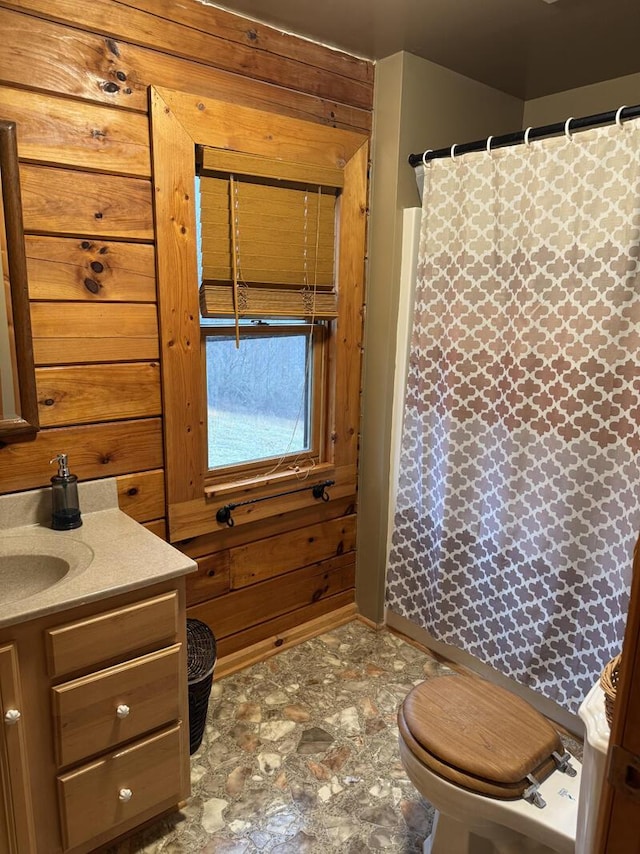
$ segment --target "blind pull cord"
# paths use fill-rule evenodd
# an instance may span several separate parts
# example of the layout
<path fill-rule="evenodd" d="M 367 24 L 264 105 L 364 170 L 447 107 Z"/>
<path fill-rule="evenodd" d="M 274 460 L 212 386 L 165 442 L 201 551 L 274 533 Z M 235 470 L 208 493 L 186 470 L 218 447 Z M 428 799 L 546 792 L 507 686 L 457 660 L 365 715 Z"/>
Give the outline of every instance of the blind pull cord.
<path fill-rule="evenodd" d="M 238 284 L 237 242 L 238 217 L 237 208 L 236 185 L 234 175 L 230 174 L 229 179 L 232 234 L 232 262 L 233 284 L 233 299 L 235 326 L 235 341 L 236 349 L 239 349 L 240 340 L 239 325 Z"/>

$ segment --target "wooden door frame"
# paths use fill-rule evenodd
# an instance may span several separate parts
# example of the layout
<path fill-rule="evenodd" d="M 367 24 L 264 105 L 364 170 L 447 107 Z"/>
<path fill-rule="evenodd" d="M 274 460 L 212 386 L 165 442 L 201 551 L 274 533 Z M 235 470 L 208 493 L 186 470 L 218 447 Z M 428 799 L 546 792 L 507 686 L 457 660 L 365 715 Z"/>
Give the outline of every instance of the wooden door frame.
<path fill-rule="evenodd" d="M 10 709 L 17 709 L 22 714 L 17 723 L 8 726 L 4 720 L 0 723 L 4 728 L 0 742 L 0 776 L 7 789 L 3 795 L 4 804 L 0 804 L 0 812 L 5 811 L 6 821 L 5 831 L 10 852 L 36 852 L 36 843 L 31 784 L 28 760 L 27 737 L 25 731 L 25 718 L 29 721 L 29 712 L 24 709 L 17 649 L 16 644 L 10 643 L 0 647 L 0 706 L 3 716 Z"/>
<path fill-rule="evenodd" d="M 617 688 L 607 761 L 607 777 L 604 783 L 601 798 L 595 854 L 637 854 L 640 850 L 640 787 L 627 787 L 619 772 L 624 766 L 618 760 L 617 752 L 621 750 L 640 758 L 640 539 L 634 549 L 632 586 L 623 646 L 619 683 Z"/>
<path fill-rule="evenodd" d="M 360 402 L 361 339 L 367 209 L 368 136 L 234 103 L 156 87 L 150 87 L 153 177 L 163 398 L 166 488 L 169 541 L 175 541 L 219 530 L 214 507 L 206 500 L 203 437 L 205 418 L 201 360 L 196 245 L 196 217 L 194 191 L 196 144 L 226 149 L 279 160 L 341 170 L 344 176 L 337 238 L 338 316 L 329 352 L 334 380 L 330 405 L 331 460 L 336 497 L 356 492 Z M 310 493 L 301 493 L 286 506 L 269 512 L 300 509 L 315 502 Z M 257 513 L 246 519 L 240 511 L 235 516 L 236 525 L 256 519 Z M 268 491 L 269 484 L 262 483 L 255 488 Z M 230 493 L 224 501 L 237 499 Z"/>

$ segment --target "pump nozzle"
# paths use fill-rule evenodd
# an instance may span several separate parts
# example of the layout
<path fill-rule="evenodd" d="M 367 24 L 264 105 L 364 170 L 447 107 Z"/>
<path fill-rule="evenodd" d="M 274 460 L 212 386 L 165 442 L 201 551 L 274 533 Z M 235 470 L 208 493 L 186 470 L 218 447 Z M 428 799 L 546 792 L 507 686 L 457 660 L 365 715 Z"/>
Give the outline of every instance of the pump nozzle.
<path fill-rule="evenodd" d="M 70 473 L 68 466 L 68 458 L 67 454 L 62 453 L 57 455 L 49 461 L 50 465 L 57 461 L 58 464 L 58 476 L 63 477 L 68 477 Z"/>

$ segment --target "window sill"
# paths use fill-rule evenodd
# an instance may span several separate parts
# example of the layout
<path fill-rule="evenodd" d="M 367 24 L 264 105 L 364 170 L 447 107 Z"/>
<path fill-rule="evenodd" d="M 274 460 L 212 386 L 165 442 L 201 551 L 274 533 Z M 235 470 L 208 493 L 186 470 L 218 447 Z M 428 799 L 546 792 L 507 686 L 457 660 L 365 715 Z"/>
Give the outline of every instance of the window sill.
<path fill-rule="evenodd" d="M 301 468 L 297 471 L 289 470 L 273 474 L 259 475 L 249 478 L 240 478 L 236 480 L 206 485 L 204 491 L 206 499 L 221 498 L 232 494 L 236 496 L 242 493 L 251 493 L 257 490 L 263 490 L 270 487 L 287 485 L 296 483 L 302 486 L 308 484 L 310 488 L 315 482 L 326 479 L 335 473 L 335 466 L 330 463 L 321 463 L 311 467 Z"/>

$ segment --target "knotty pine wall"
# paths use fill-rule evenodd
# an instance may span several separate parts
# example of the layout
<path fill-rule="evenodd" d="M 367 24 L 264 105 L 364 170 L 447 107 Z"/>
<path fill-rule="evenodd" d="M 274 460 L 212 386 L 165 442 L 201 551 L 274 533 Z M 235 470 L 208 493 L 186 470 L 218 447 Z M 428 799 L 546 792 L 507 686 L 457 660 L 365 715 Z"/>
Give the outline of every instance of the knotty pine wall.
<path fill-rule="evenodd" d="M 121 509 L 158 535 L 166 536 L 163 441 L 147 88 L 154 85 L 230 101 L 370 134 L 373 93 L 373 65 L 190 0 L 37 0 L 0 1 L 0 118 L 17 121 L 22 195 L 41 432 L 31 441 L 13 442 L 0 446 L 0 494 L 47 486 L 53 472 L 48 461 L 61 450 L 69 454 L 72 469 L 82 480 L 116 476 Z M 303 511 L 281 515 L 227 534 L 222 551 L 212 534 L 176 545 L 197 559 L 200 571 L 189 579 L 189 613 L 212 624 L 223 656 L 269 638 L 278 647 L 293 629 L 354 602 L 356 494 Z"/>

